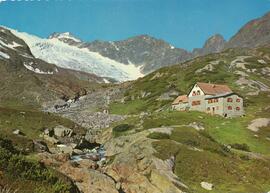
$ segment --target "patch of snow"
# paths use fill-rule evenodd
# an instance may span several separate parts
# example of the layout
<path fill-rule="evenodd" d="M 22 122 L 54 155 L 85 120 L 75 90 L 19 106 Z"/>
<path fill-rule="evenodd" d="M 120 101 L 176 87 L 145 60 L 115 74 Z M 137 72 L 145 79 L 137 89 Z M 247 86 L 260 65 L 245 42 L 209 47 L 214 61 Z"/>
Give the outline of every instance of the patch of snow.
<path fill-rule="evenodd" d="M 37 68 L 32 67 L 31 64 L 34 64 L 32 63 L 27 64 L 24 62 L 25 69 L 26 68 L 29 70 L 34 72 L 38 74 L 44 74 L 51 75 L 54 73 L 52 72 L 48 72 L 50 71 L 46 72 L 45 72 Z"/>
<path fill-rule="evenodd" d="M 16 47 L 23 46 L 13 41 L 11 44 L 8 44 L 0 40 L 0 44 L 1 44 L 6 47 L 13 49 L 15 49 Z"/>
<path fill-rule="evenodd" d="M 175 49 L 175 47 L 171 45 L 170 46 L 171 49 Z"/>
<path fill-rule="evenodd" d="M 89 51 L 87 48 L 80 48 L 73 46 L 71 46 L 55 38 L 51 39 L 44 39 L 25 33 L 10 29 L 11 32 L 18 37 L 24 40 L 30 48 L 34 56 L 47 62 L 55 64 L 60 67 L 76 70 L 92 73 L 102 77 L 110 77 L 120 81 L 134 80 L 145 75 L 141 73 L 140 67 L 131 64 L 129 65 L 123 64 L 102 56 L 98 53 Z"/>
<path fill-rule="evenodd" d="M 9 55 L 0 51 L 0 57 L 7 59 L 11 58 L 10 57 Z"/>
<path fill-rule="evenodd" d="M 14 49 L 14 48 L 18 47 L 22 47 L 22 45 L 17 43 L 13 41 L 12 44 L 9 44 L 10 48 Z"/>
<path fill-rule="evenodd" d="M 19 54 L 22 56 L 27 58 L 31 58 L 32 60 L 33 57 L 27 54 Z"/>

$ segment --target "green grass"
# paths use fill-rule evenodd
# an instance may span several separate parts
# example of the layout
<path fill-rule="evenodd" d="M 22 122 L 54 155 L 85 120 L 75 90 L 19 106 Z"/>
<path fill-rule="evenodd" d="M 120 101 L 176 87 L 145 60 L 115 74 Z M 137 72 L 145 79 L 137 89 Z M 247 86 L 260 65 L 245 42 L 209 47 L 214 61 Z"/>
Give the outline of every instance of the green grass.
<path fill-rule="evenodd" d="M 170 135 L 165 133 L 153 132 L 154 133 L 150 133 L 147 137 L 153 139 L 169 139 L 170 137 Z"/>
<path fill-rule="evenodd" d="M 34 192 L 43 192 L 54 193 L 56 192 L 61 193 L 65 193 L 75 191 L 74 187 L 69 179 L 61 174 L 49 168 L 47 168 L 42 164 L 35 160 L 29 159 L 13 146 L 12 142 L 10 140 L 2 139 L 0 137 L 0 169 L 1 173 L 0 183 L 12 188 L 13 191 L 17 190 L 21 193 Z"/>
<path fill-rule="evenodd" d="M 140 100 L 135 100 L 133 101 L 129 101 L 125 103 L 113 103 L 110 107 L 110 113 L 115 114 L 125 115 L 126 114 L 135 114 L 139 111 L 142 111 L 145 106 L 145 102 Z"/>
<path fill-rule="evenodd" d="M 85 132 L 84 128 L 78 126 L 73 122 L 69 120 L 50 113 L 41 112 L 37 110 L 23 109 L 19 108 L 15 109 L 0 107 L 0 124 L 1 136 L 11 139 L 14 143 L 14 144 L 25 148 L 29 145 L 30 139 L 34 139 L 39 138 L 39 135 L 43 132 L 45 128 L 52 128 L 58 125 L 62 125 L 74 129 L 75 133 L 83 133 Z M 18 136 L 11 133 L 16 129 L 18 129 L 26 135 L 24 136 Z"/>
<path fill-rule="evenodd" d="M 155 155 L 161 159 L 166 160 L 173 156 L 176 158 L 174 171 L 177 176 L 179 176 L 180 180 L 190 187 L 189 192 L 203 193 L 208 191 L 206 191 L 200 187 L 200 182 L 204 181 L 213 183 L 215 187 L 213 191 L 221 193 L 234 192 L 250 192 L 254 193 L 267 192 L 270 187 L 270 179 L 266 176 L 270 175 L 270 164 L 268 161 L 248 159 L 250 160 L 242 160 L 239 155 L 226 149 L 220 144 L 214 140 L 211 136 L 206 133 L 197 131 L 193 129 L 185 127 L 179 127 L 174 130 L 170 138 L 152 142 L 152 144 L 156 151 Z M 191 147 L 196 147 L 197 149 L 192 150 Z"/>

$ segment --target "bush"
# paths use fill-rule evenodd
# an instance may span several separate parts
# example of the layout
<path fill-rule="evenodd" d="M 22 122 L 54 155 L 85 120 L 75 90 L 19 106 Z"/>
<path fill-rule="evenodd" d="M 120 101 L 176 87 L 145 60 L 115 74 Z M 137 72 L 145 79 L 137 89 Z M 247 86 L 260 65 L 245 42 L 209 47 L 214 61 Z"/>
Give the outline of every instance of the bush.
<path fill-rule="evenodd" d="M 122 135 L 127 131 L 131 129 L 133 126 L 132 126 L 128 124 L 121 124 L 113 128 L 113 135 L 114 137 L 118 137 Z"/>
<path fill-rule="evenodd" d="M 130 125 L 126 124 L 121 124 L 113 128 L 113 132 L 124 132 L 130 129 L 132 127 Z"/>
<path fill-rule="evenodd" d="M 242 144 L 234 143 L 236 144 L 230 144 L 230 145 L 232 148 L 244 151 L 250 152 L 250 149 L 248 145 L 244 143 Z"/>
<path fill-rule="evenodd" d="M 170 135 L 166 133 L 154 132 L 152 133 L 151 133 L 146 137 L 153 139 L 169 139 L 170 137 Z"/>
<path fill-rule="evenodd" d="M 11 142 L 12 141 L 1 139 L 0 137 L 0 170 L 4 172 L 8 176 L 18 179 L 28 180 L 36 182 L 41 182 L 45 184 L 49 185 L 49 187 L 55 191 L 52 192 L 71 192 L 67 191 L 72 187 L 70 182 L 65 182 L 59 178 L 56 174 L 56 172 L 49 169 L 39 162 L 33 160 L 29 160 L 17 150 L 14 147 Z M 39 187 L 42 188 L 44 187 Z M 1 193 L 1 188 L 0 192 Z"/>

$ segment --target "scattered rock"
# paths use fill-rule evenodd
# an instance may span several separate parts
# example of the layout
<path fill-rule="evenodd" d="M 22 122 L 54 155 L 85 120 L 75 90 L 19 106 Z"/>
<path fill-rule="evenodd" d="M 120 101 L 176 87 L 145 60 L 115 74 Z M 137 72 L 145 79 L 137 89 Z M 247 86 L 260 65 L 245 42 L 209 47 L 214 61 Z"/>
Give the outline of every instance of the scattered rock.
<path fill-rule="evenodd" d="M 83 153 L 83 151 L 79 149 L 74 149 L 73 152 L 73 154 L 78 155 L 84 154 Z"/>
<path fill-rule="evenodd" d="M 73 153 L 73 149 L 74 149 L 72 145 L 68 145 L 61 144 L 57 145 L 57 148 L 60 150 L 58 151 L 63 153 L 72 155 Z"/>
<path fill-rule="evenodd" d="M 47 136 L 49 135 L 45 135 L 43 136 L 44 140 L 45 140 L 53 144 L 55 144 L 59 143 L 59 140 L 58 140 L 53 137 Z"/>
<path fill-rule="evenodd" d="M 44 130 L 44 135 L 47 135 L 51 137 L 54 135 L 54 130 L 52 129 L 48 129 L 48 128 Z"/>
<path fill-rule="evenodd" d="M 54 130 L 54 135 L 58 137 L 67 137 L 65 136 L 71 137 L 72 133 L 73 135 L 73 130 L 65 127 L 61 125 L 59 125 L 55 127 Z"/>
<path fill-rule="evenodd" d="M 162 73 L 157 72 L 150 80 L 153 80 L 161 78 L 164 74 Z"/>
<path fill-rule="evenodd" d="M 213 71 L 214 69 L 214 68 L 213 64 L 209 63 L 211 64 L 208 64 L 204 67 L 195 71 L 196 74 L 200 73 L 204 71 Z"/>
<path fill-rule="evenodd" d="M 70 154 L 64 153 L 59 153 L 61 154 L 56 154 L 53 156 L 55 160 L 61 162 L 65 162 L 69 160 L 70 160 Z"/>
<path fill-rule="evenodd" d="M 62 164 L 59 170 L 66 175 L 76 182 L 76 184 L 80 190 L 81 191 L 87 193 L 98 193 L 96 192 L 103 193 L 109 193 L 107 192 L 114 193 L 118 193 L 115 182 L 108 176 L 98 171 L 91 169 L 86 169 L 89 168 L 89 163 L 81 163 L 78 168 L 73 166 L 72 162 L 67 162 L 63 164 Z"/>
<path fill-rule="evenodd" d="M 192 124 L 191 122 L 188 126 L 192 127 L 197 130 L 200 131 L 200 130 L 204 130 L 205 129 L 201 123 L 193 122 Z"/>
<path fill-rule="evenodd" d="M 248 125 L 248 129 L 255 132 L 260 131 L 258 130 L 262 127 L 265 127 L 269 125 L 270 125 L 270 119 L 268 118 L 257 118 L 259 119 L 255 119 L 250 123 L 252 124 Z"/>
<path fill-rule="evenodd" d="M 207 190 L 212 190 L 214 186 L 213 185 L 213 184 L 206 182 L 201 182 L 200 185 L 201 183 L 201 187 Z"/>
<path fill-rule="evenodd" d="M 21 135 L 24 136 L 25 134 L 18 129 L 17 129 L 13 131 L 13 134 L 17 135 Z"/>
<path fill-rule="evenodd" d="M 42 152 L 49 152 L 49 148 L 48 148 L 46 143 L 40 140 L 33 140 L 34 147 L 34 151 L 37 152 L 41 153 Z"/>

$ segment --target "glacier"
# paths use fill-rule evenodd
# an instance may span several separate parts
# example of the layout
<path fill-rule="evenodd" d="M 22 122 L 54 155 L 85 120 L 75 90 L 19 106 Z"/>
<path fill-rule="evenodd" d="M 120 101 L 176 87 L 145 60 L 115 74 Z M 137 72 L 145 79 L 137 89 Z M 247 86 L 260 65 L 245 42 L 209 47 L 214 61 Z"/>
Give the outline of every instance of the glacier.
<path fill-rule="evenodd" d="M 18 31 L 13 29 L 9 29 L 12 33 L 24 41 L 29 47 L 32 53 L 35 57 L 43 60 L 49 63 L 52 63 L 60 67 L 70 69 L 91 73 L 95 74 L 101 77 L 109 77 L 121 82 L 125 81 L 134 80 L 141 77 L 145 75 L 140 71 L 140 67 L 136 67 L 135 65 L 131 64 L 123 64 L 103 56 L 98 53 L 89 51 L 87 48 L 79 48 L 65 43 L 61 41 L 56 38 L 48 39 L 43 38 L 23 32 Z"/>

